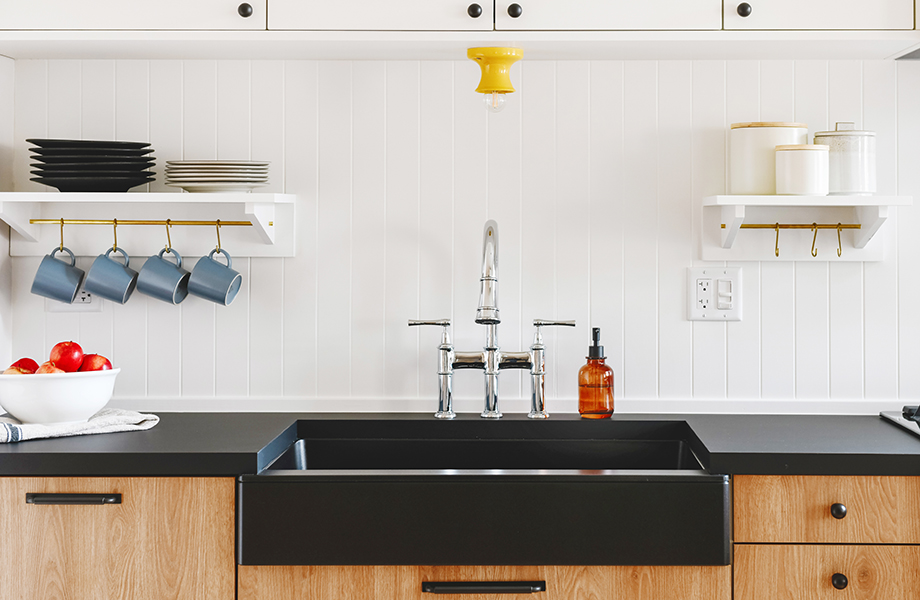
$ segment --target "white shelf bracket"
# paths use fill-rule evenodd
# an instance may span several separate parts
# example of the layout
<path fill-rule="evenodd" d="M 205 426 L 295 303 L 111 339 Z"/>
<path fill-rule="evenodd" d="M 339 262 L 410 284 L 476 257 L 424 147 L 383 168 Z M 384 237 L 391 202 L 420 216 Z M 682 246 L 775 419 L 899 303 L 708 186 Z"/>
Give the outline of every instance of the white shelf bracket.
<path fill-rule="evenodd" d="M 27 242 L 37 242 L 39 235 L 39 226 L 30 224 L 30 218 L 37 218 L 38 208 L 36 204 L 28 202 L 0 202 L 0 219 L 6 223 L 15 231 L 21 235 Z"/>
<path fill-rule="evenodd" d="M 247 218 L 251 221 L 253 226 L 259 234 L 262 241 L 268 244 L 274 244 L 275 238 L 275 229 L 274 225 L 275 213 L 275 205 L 272 203 L 260 203 L 246 202 L 244 209 Z"/>
<path fill-rule="evenodd" d="M 889 216 L 890 206 L 858 206 L 856 209 L 857 219 L 861 227 L 855 232 L 854 247 L 860 249 L 866 246 Z"/>
<path fill-rule="evenodd" d="M 722 247 L 727 249 L 731 248 L 745 218 L 745 207 L 742 205 L 728 205 L 721 208 L 721 222 L 725 227 L 721 231 L 721 243 Z"/>

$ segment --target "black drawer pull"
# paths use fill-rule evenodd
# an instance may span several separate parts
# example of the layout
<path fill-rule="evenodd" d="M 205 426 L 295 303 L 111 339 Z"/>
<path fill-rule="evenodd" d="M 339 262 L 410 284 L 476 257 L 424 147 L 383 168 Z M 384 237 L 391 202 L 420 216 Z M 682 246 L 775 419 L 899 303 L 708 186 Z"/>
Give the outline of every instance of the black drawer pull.
<path fill-rule="evenodd" d="M 545 581 L 496 581 L 474 582 L 461 581 L 459 582 L 422 582 L 422 589 L 423 593 L 446 594 L 527 594 L 547 591 Z"/>
<path fill-rule="evenodd" d="M 846 517 L 847 513 L 847 508 L 844 504 L 840 503 L 833 503 L 830 510 L 832 516 L 836 519 L 842 519 Z"/>
<path fill-rule="evenodd" d="M 839 590 L 845 589 L 848 585 L 848 580 L 846 576 L 840 573 L 836 573 L 832 575 L 832 583 L 833 587 Z"/>
<path fill-rule="evenodd" d="M 40 505 L 89 505 L 118 504 L 122 504 L 122 495 L 119 493 L 99 494 L 93 493 L 26 493 L 26 503 Z"/>

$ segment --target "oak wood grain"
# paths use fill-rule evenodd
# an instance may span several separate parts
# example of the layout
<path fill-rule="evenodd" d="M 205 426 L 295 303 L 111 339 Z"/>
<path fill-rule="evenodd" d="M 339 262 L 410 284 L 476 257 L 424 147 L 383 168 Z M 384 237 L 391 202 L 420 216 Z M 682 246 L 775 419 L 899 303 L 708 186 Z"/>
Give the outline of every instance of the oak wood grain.
<path fill-rule="evenodd" d="M 731 567 L 679 567 L 664 566 L 642 567 L 580 566 L 393 566 L 362 567 L 346 566 L 315 566 L 309 567 L 239 566 L 239 600 L 430 600 L 434 596 L 420 592 L 422 581 L 477 581 L 546 580 L 547 592 L 533 595 L 534 600 L 664 600 L 729 600 L 731 596 Z M 465 594 L 453 597 L 464 600 L 508 600 L 509 595 L 487 594 Z"/>
<path fill-rule="evenodd" d="M 4 533 L 0 555 L 0 600 L 40 599 L 45 600 L 234 600 L 234 478 L 0 478 L 0 530 Z M 25 504 L 25 494 L 30 493 L 122 493 L 122 504 L 79 506 Z"/>
<path fill-rule="evenodd" d="M 736 543 L 757 542 L 802 543 L 920 543 L 920 478 L 884 476 L 735 476 L 733 480 L 734 500 L 734 538 Z M 844 518 L 836 519 L 830 514 L 833 503 L 845 504 L 848 512 Z"/>
<path fill-rule="evenodd" d="M 920 547 L 899 545 L 735 545 L 735 600 L 904 600 L 917 598 L 917 582 L 920 577 Z M 836 572 L 847 576 L 847 586 L 841 590 L 832 586 L 832 577 Z"/>

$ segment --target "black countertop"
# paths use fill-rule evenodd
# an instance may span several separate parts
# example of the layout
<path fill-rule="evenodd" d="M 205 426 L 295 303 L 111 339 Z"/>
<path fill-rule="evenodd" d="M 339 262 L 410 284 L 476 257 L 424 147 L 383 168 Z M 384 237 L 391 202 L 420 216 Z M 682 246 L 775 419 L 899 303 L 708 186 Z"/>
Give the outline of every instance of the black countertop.
<path fill-rule="evenodd" d="M 395 414 L 346 413 L 159 413 L 161 423 L 147 431 L 39 440 L 0 445 L 0 476 L 232 476 L 257 473 L 269 464 L 296 438 L 298 420 L 357 420 L 366 429 L 376 420 L 430 421 L 444 433 L 457 422 L 436 421 L 427 413 Z M 730 415 L 653 415 L 615 414 L 613 421 L 653 420 L 685 422 L 698 439 L 695 449 L 703 466 L 713 474 L 920 475 L 920 438 L 876 416 Z M 460 415 L 461 428 L 539 427 L 542 423 L 530 421 L 524 415 L 508 414 L 499 423 L 481 420 L 477 415 Z M 550 421 L 571 421 L 567 428 L 581 426 L 577 415 L 557 414 Z M 604 422 L 593 422 L 584 427 L 604 427 Z"/>

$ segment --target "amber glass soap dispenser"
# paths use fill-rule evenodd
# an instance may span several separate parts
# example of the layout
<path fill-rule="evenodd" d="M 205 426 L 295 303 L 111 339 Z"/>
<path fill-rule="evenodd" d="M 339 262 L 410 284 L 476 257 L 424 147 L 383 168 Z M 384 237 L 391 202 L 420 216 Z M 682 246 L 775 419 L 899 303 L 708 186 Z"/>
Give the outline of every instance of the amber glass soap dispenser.
<path fill-rule="evenodd" d="M 588 348 L 587 364 L 580 368 L 578 376 L 579 394 L 579 412 L 582 418 L 598 419 L 609 418 L 614 410 L 614 401 L 613 390 L 614 374 L 612 368 L 605 364 L 604 348 L 600 343 L 600 328 L 592 328 L 592 345 Z"/>

